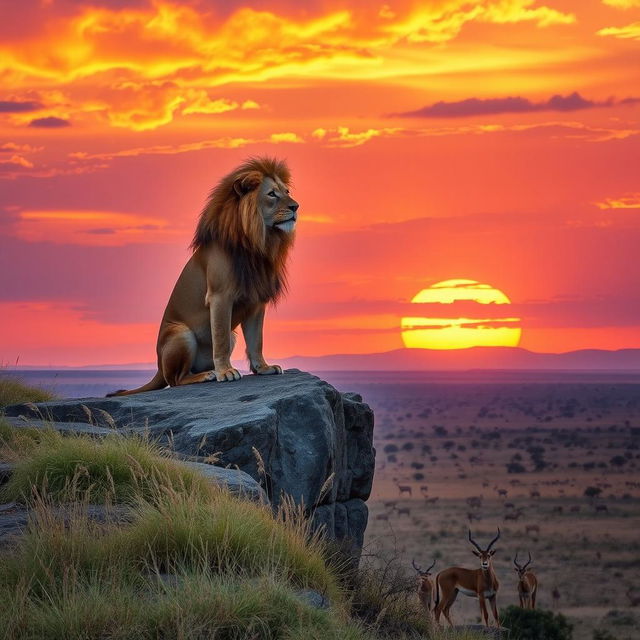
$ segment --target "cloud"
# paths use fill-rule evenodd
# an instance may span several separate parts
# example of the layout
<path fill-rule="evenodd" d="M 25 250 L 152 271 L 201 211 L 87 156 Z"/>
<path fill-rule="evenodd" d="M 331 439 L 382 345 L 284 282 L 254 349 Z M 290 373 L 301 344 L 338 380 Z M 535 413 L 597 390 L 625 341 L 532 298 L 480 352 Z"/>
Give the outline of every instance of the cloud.
<path fill-rule="evenodd" d="M 129 244 L 174 242 L 184 235 L 182 231 L 171 227 L 164 220 L 140 215 L 109 211 L 75 210 L 28 210 L 17 212 L 10 227 L 10 235 L 31 243 L 76 244 L 98 246 L 120 246 Z"/>
<path fill-rule="evenodd" d="M 622 39 L 631 39 L 640 40 L 640 22 L 636 22 L 622 27 L 609 27 L 598 30 L 596 33 L 601 36 L 611 36 Z"/>
<path fill-rule="evenodd" d="M 616 8 L 623 9 L 627 9 L 631 8 L 640 7 L 640 0 L 602 0 L 604 4 Z"/>
<path fill-rule="evenodd" d="M 43 128 L 62 128 L 70 126 L 71 124 L 69 121 L 61 118 L 51 116 L 49 117 L 37 118 L 31 121 L 28 126 L 30 127 Z"/>
<path fill-rule="evenodd" d="M 359 3 L 347 9 L 302 14 L 281 9 L 259 10 L 243 6 L 226 11 L 211 11 L 207 3 L 156 0 L 146 3 L 52 3 L 49 11 L 31 12 L 27 2 L 22 10 L 13 8 L 11 24 L 29 23 L 0 47 L 0 74 L 14 90 L 48 87 L 67 92 L 66 107 L 75 122 L 80 114 L 100 119 L 111 126 L 143 130 L 168 124 L 179 114 L 217 114 L 236 109 L 256 108 L 257 102 L 248 98 L 236 105 L 225 97 L 209 96 L 212 87 L 276 81 L 281 78 L 354 79 L 395 76 L 395 71 L 414 75 L 420 64 L 409 64 L 406 56 L 393 55 L 392 48 L 407 49 L 420 42 L 441 43 L 456 39 L 466 24 L 475 22 L 498 25 L 526 22 L 538 28 L 574 22 L 575 16 L 551 8 L 534 0 L 449 0 L 373 9 Z M 496 68 L 495 58 L 488 55 L 484 68 Z M 522 59 L 521 52 L 512 51 L 519 63 Z"/>
<path fill-rule="evenodd" d="M 18 113 L 35 111 L 43 107 L 41 103 L 34 101 L 0 101 L 0 113 Z"/>
<path fill-rule="evenodd" d="M 565 112 L 598 107 L 610 107 L 625 104 L 634 104 L 640 102 L 640 98 L 628 98 L 621 100 L 594 101 L 583 98 L 579 93 L 574 92 L 566 96 L 555 95 L 543 102 L 535 103 L 528 99 L 521 97 L 491 98 L 484 99 L 472 98 L 453 102 L 439 101 L 432 105 L 413 111 L 391 114 L 396 117 L 456 118 L 483 115 L 494 115 L 506 113 L 518 113 L 548 111 L 556 111 Z"/>
<path fill-rule="evenodd" d="M 640 192 L 632 193 L 616 198 L 607 198 L 594 204 L 599 208 L 604 210 L 609 209 L 640 209 Z"/>

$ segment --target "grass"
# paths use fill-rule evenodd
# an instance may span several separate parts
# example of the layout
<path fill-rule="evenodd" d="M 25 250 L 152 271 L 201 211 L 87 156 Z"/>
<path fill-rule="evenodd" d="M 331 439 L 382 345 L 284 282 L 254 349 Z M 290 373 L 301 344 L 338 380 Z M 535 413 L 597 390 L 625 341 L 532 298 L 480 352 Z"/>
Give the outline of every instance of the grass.
<path fill-rule="evenodd" d="M 393 578 L 364 568 L 354 576 L 311 528 L 300 508 L 287 500 L 275 515 L 269 506 L 247 501 L 209 483 L 203 476 L 171 459 L 158 445 L 143 438 L 114 435 L 100 440 L 84 436 L 63 436 L 51 429 L 15 429 L 0 420 L 0 459 L 10 459 L 17 465 L 11 479 L 0 491 L 0 500 L 27 504 L 32 515 L 26 531 L 13 542 L 0 547 L 0 637 L 10 640 L 117 640 L 185 639 L 248 640 L 379 640 L 383 638 L 471 640 L 473 635 L 433 632 L 408 589 L 398 590 Z M 300 594 L 309 588 L 327 597 L 329 609 L 314 609 Z M 90 507 L 98 503 L 107 516 L 101 522 L 89 517 Z M 25 401 L 24 394 L 11 401 Z"/>
<path fill-rule="evenodd" d="M 2 374 L 0 377 L 0 409 L 12 404 L 27 402 L 41 402 L 53 399 L 55 395 L 45 390 L 31 387 L 16 378 Z"/>

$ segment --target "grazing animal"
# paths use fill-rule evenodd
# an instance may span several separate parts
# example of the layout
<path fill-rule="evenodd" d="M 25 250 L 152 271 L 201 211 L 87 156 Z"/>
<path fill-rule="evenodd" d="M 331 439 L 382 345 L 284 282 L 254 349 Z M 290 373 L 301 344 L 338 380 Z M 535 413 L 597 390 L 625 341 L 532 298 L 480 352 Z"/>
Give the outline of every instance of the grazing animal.
<path fill-rule="evenodd" d="M 524 508 L 520 508 L 515 511 L 511 512 L 508 512 L 504 514 L 504 519 L 505 521 L 510 520 L 517 521 L 517 520 L 524 515 Z"/>
<path fill-rule="evenodd" d="M 477 520 L 481 520 L 482 518 L 482 516 L 473 512 L 467 512 L 467 517 L 469 522 L 473 521 L 474 519 Z"/>
<path fill-rule="evenodd" d="M 489 626 L 486 600 L 489 600 L 496 625 L 500 626 L 497 608 L 496 598 L 499 587 L 499 583 L 492 566 L 492 558 L 496 550 L 492 548 L 494 544 L 500 537 L 500 528 L 496 536 L 484 550 L 472 539 L 469 529 L 469 541 L 476 548 L 472 551 L 480 560 L 480 568 L 475 570 L 457 567 L 452 567 L 439 572 L 436 578 L 436 605 L 434 613 L 436 623 L 439 623 L 439 618 L 442 613 L 451 626 L 454 626 L 449 615 L 449 610 L 460 592 L 467 596 L 478 598 L 481 612 L 486 626 Z"/>
<path fill-rule="evenodd" d="M 376 515 L 376 520 L 384 521 L 388 521 L 389 519 L 389 518 L 388 514 L 380 514 Z"/>
<path fill-rule="evenodd" d="M 497 490 L 499 497 L 507 498 L 508 492 L 506 489 L 499 489 Z"/>
<path fill-rule="evenodd" d="M 438 502 L 439 498 L 440 497 L 434 497 L 426 499 L 426 503 L 432 504 L 436 504 Z"/>
<path fill-rule="evenodd" d="M 482 497 L 480 496 L 471 496 L 466 499 L 466 502 L 470 508 L 481 508 L 482 504 Z"/>
<path fill-rule="evenodd" d="M 282 374 L 280 365 L 268 365 L 263 356 L 263 323 L 267 304 L 276 301 L 286 289 L 286 259 L 294 240 L 298 204 L 289 194 L 290 172 L 285 162 L 266 157 L 249 159 L 222 179 L 213 190 L 200 216 L 192 243 L 193 253 L 177 280 L 161 321 L 157 345 L 157 372 L 151 381 L 137 389 L 119 391 L 108 395 L 124 395 L 213 380 L 220 382 L 239 380 L 241 375 L 231 364 L 230 358 L 234 340 L 232 330 L 241 325 L 247 347 L 247 354 L 251 371 L 259 375 Z"/>
<path fill-rule="evenodd" d="M 638 595 L 634 595 L 633 593 L 634 589 L 632 587 L 628 587 L 630 588 L 626 591 L 626 595 L 630 603 L 630 606 L 635 607 L 639 606 L 640 604 L 640 596 Z"/>
<path fill-rule="evenodd" d="M 600 512 L 601 513 L 608 513 L 609 511 L 607 505 L 601 504 L 597 505 L 596 505 L 595 509 L 596 513 Z"/>
<path fill-rule="evenodd" d="M 423 570 L 415 564 L 415 560 L 412 560 L 412 565 L 417 573 L 417 592 L 420 602 L 430 617 L 434 600 L 434 586 L 431 577 L 431 571 L 436 563 L 435 558 L 431 566 L 429 566 L 427 570 Z"/>
<path fill-rule="evenodd" d="M 521 608 L 526 608 L 535 609 L 537 591 L 538 583 L 535 574 L 528 568 L 532 560 L 530 552 L 528 552 L 529 559 L 526 564 L 520 566 L 517 561 L 517 552 L 514 559 L 515 571 L 517 572 L 519 581 L 517 586 L 520 605 Z"/>
<path fill-rule="evenodd" d="M 398 485 L 399 494 L 401 495 L 404 493 L 408 493 L 411 497 L 412 493 L 412 487 L 409 485 Z"/>
<path fill-rule="evenodd" d="M 397 509 L 398 516 L 403 515 L 403 514 L 408 516 L 409 517 L 411 513 L 411 509 L 408 507 L 401 507 Z"/>
<path fill-rule="evenodd" d="M 527 524 L 525 530 L 526 534 L 535 533 L 539 535 L 540 533 L 540 529 L 539 525 L 535 524 L 529 524 L 528 526 Z"/>
<path fill-rule="evenodd" d="M 531 492 L 530 490 L 530 498 L 538 498 L 538 500 L 541 496 L 540 492 L 536 490 L 532 490 Z"/>

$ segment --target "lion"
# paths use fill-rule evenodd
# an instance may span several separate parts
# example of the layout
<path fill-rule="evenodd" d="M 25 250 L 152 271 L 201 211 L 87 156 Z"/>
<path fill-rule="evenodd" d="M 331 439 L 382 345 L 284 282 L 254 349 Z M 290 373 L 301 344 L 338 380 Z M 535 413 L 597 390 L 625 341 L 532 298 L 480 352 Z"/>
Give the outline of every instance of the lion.
<path fill-rule="evenodd" d="M 289 194 L 290 174 L 286 162 L 268 157 L 256 157 L 249 159 L 222 179 L 212 191 L 200 216 L 191 245 L 193 253 L 175 284 L 160 325 L 156 351 L 158 371 L 150 382 L 134 390 L 121 390 L 108 395 L 119 396 L 214 380 L 220 382 L 240 380 L 241 374 L 232 366 L 230 358 L 235 341 L 234 331 L 240 324 L 245 339 L 251 372 L 259 375 L 282 374 L 280 365 L 268 365 L 263 356 L 263 325 L 267 303 L 276 302 L 286 289 L 286 259 L 294 241 L 298 204 Z"/>

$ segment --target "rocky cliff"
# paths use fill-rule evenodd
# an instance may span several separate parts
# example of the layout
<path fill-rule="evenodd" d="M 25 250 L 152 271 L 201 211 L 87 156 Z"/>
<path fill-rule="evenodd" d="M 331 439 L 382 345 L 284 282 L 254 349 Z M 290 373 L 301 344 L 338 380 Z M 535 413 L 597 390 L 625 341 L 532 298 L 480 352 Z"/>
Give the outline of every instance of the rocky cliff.
<path fill-rule="evenodd" d="M 204 383 L 123 397 L 78 399 L 9 406 L 5 416 L 23 416 L 31 421 L 48 420 L 61 430 L 87 433 L 100 436 L 110 431 L 142 433 L 146 432 L 170 446 L 178 456 L 195 462 L 213 454 L 217 456 L 217 466 L 236 469 L 249 475 L 262 486 L 271 502 L 276 506 L 285 494 L 305 505 L 316 526 L 325 525 L 329 537 L 361 547 L 367 520 L 366 501 L 370 493 L 374 470 L 373 413 L 357 394 L 341 393 L 320 378 L 295 370 L 288 370 L 281 376 L 247 376 L 235 383 Z M 237 470 L 234 483 L 238 483 Z"/>

